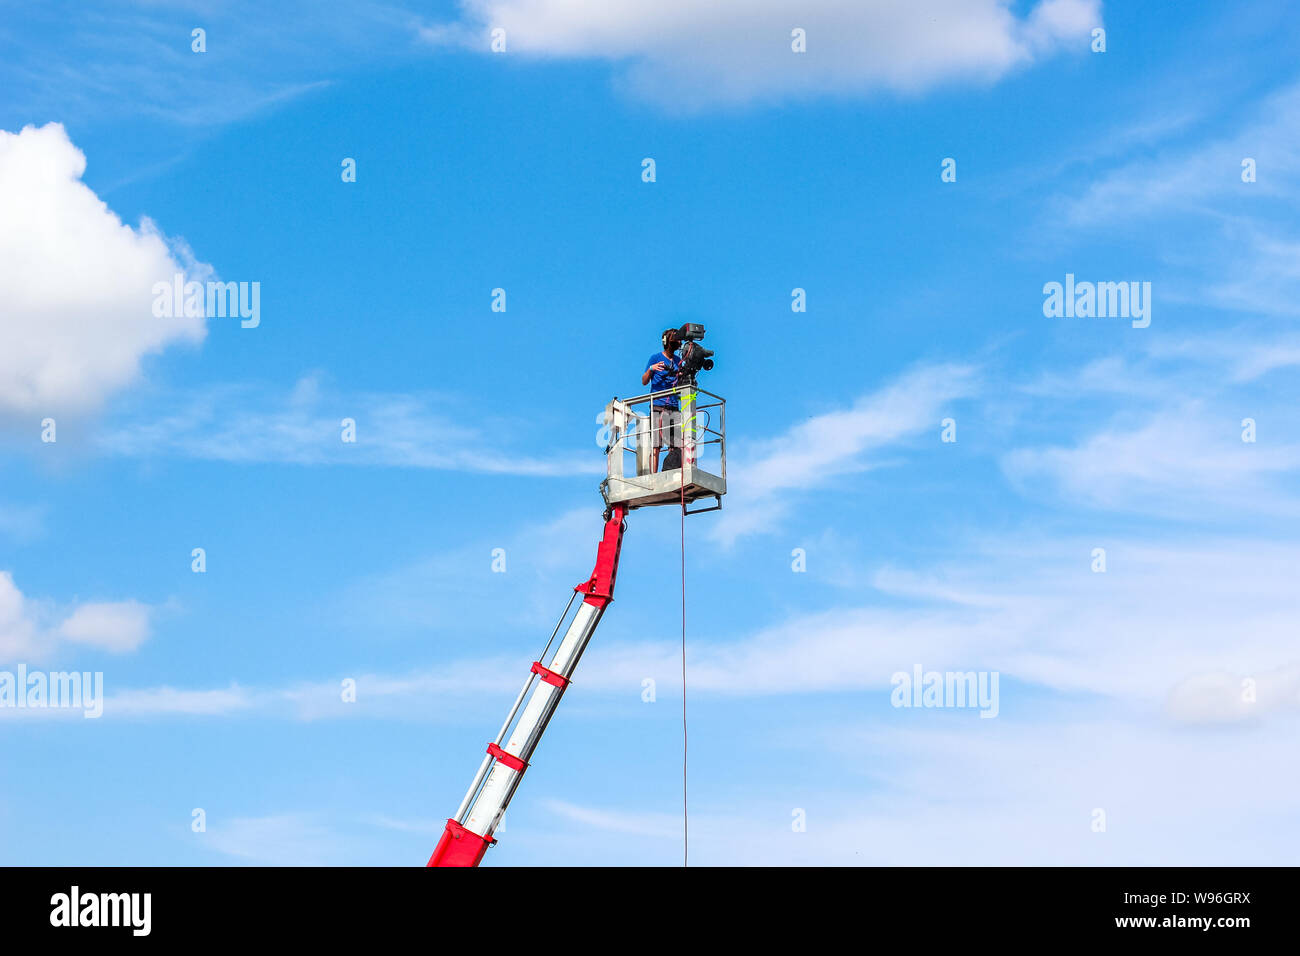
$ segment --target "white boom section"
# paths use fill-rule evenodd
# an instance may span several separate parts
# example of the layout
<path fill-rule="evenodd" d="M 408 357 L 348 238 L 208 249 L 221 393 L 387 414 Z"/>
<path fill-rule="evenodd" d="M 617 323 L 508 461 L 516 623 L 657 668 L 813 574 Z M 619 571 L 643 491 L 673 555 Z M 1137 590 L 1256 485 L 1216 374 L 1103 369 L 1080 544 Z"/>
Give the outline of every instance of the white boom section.
<path fill-rule="evenodd" d="M 522 773 L 497 759 L 481 789 L 473 799 L 467 816 L 459 820 L 469 831 L 490 839 L 522 778 Z M 523 712 L 502 749 L 527 764 L 562 695 L 562 688 L 542 680 L 537 680 Z M 572 673 L 590 639 L 603 612 L 602 608 L 583 602 L 579 607 L 562 641 L 547 666 L 549 670 L 567 679 Z"/>

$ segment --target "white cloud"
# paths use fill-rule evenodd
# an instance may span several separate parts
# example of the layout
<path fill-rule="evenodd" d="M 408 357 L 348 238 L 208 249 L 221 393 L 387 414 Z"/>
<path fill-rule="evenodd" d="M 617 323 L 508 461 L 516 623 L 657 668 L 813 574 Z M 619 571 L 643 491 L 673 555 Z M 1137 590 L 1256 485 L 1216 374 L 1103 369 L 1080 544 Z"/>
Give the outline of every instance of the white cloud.
<path fill-rule="evenodd" d="M 363 632 L 384 636 L 411 631 L 424 635 L 437 630 L 473 634 L 483 627 L 493 634 L 503 629 L 531 635 L 558 613 L 556 575 L 576 580 L 591 566 L 603 525 L 597 497 L 594 505 L 566 512 L 551 521 L 525 524 L 496 536 L 490 543 L 477 537 L 394 569 L 361 577 L 344 588 L 330 610 L 335 619 Z M 500 547 L 507 574 L 467 573 L 467 569 L 487 569 L 495 547 Z M 465 618 L 465 606 L 494 607 L 490 622 Z M 586 542 L 588 554 L 581 553 Z"/>
<path fill-rule="evenodd" d="M 111 695 L 104 703 L 104 713 L 119 717 L 145 718 L 159 716 L 212 716 L 225 715 L 253 708 L 256 702 L 253 694 L 233 682 L 229 687 L 205 690 L 184 690 L 166 686 L 136 690 L 129 690 Z"/>
<path fill-rule="evenodd" d="M 926 670 L 999 671 L 1003 699 L 1035 688 L 1095 697 L 1153 715 L 1164 708 L 1173 720 L 1192 723 L 1229 722 L 1299 711 L 1294 624 L 1300 617 L 1300 592 L 1292 586 L 1300 548 L 1249 540 L 1212 540 L 1159 547 L 1124 538 L 1106 537 L 1107 572 L 1092 572 L 1091 540 L 1043 541 L 1019 537 L 968 551 L 959 559 L 915 570 L 880 564 L 871 577 L 872 604 L 799 614 L 736 639 L 693 639 L 688 655 L 689 681 L 695 694 L 738 697 L 847 692 L 888 700 L 891 674 L 921 664 Z M 255 714 L 290 719 L 366 718 L 456 723 L 481 708 L 489 721 L 519 687 L 523 657 L 513 653 L 457 660 L 432 671 L 357 675 L 356 703 L 341 703 L 339 680 L 321 680 L 282 687 L 187 690 L 164 688 L 117 692 L 105 700 L 104 717 Z M 670 696 L 680 665 L 676 640 L 602 641 L 581 664 L 583 693 L 638 693 L 645 676 L 659 677 L 663 695 Z M 1255 701 L 1245 711 L 1226 698 L 1246 677 L 1255 682 Z"/>
<path fill-rule="evenodd" d="M 1175 381 L 1182 392 L 1205 391 L 1206 383 L 1238 385 L 1255 382 L 1277 370 L 1300 366 L 1300 337 L 1286 327 L 1275 333 L 1257 320 L 1234 328 L 1226 328 L 1211 334 L 1192 334 L 1175 339 L 1157 338 L 1144 343 L 1146 353 L 1157 361 L 1184 363 L 1185 375 L 1164 368 L 1157 374 L 1148 369 L 1132 366 L 1122 358 L 1114 357 L 1089 365 L 1088 370 L 1106 368 L 1106 374 L 1092 377 L 1092 383 L 1115 393 L 1139 394 L 1168 399 Z M 1062 389 L 1046 393 L 1065 398 L 1090 384 L 1084 376 L 1057 379 Z"/>
<path fill-rule="evenodd" d="M 611 0 L 598 4 L 576 4 L 562 0 L 463 0 L 461 21 L 424 27 L 420 36 L 434 45 L 454 43 L 487 53 L 491 28 L 505 28 L 508 53 L 540 57 L 603 59 L 627 64 L 625 80 L 638 95 L 663 104 L 688 108 L 822 94 L 862 94 L 883 89 L 912 94 L 951 81 L 991 82 L 1065 47 L 1086 53 L 1091 29 L 1101 24 L 1098 0 L 1044 0 L 1019 17 L 1007 0 L 808 0 L 795 9 L 781 0 L 699 4 L 683 0 Z M 791 30 L 806 30 L 807 53 L 791 52 Z"/>
<path fill-rule="evenodd" d="M 1294 815 L 1298 770 L 1290 754 L 1294 720 L 1248 734 L 1091 715 L 1075 719 L 960 721 L 930 712 L 912 712 L 904 719 L 838 721 L 834 726 L 798 725 L 794 754 L 778 746 L 765 752 L 777 772 L 831 755 L 847 763 L 838 785 L 796 772 L 733 792 L 693 789 L 690 813 L 691 861 L 700 865 L 987 865 L 1284 864 L 1296 855 L 1295 835 L 1277 832 L 1275 821 Z M 517 861 L 587 865 L 670 865 L 681 862 L 682 819 L 675 794 L 627 793 L 623 806 L 595 806 L 571 779 L 553 775 L 533 782 L 533 800 L 550 818 L 533 811 L 502 837 Z M 246 862 L 308 865 L 398 861 L 411 855 L 410 834 L 436 838 L 445 824 L 441 818 L 401 819 L 380 812 L 351 815 L 299 812 L 237 817 L 211 811 L 199 845 Z M 543 834 L 599 833 L 601 838 L 570 841 L 577 854 L 558 862 Z M 791 831 L 792 807 L 806 813 L 806 831 Z M 1105 812 L 1105 832 L 1093 830 L 1097 809 Z"/>
<path fill-rule="evenodd" d="M 1244 118 L 1237 117 L 1233 132 L 1201 138 L 1192 147 L 1164 147 L 1158 153 L 1125 163 L 1095 179 L 1078 195 L 1065 200 L 1064 211 L 1072 224 L 1095 226 L 1173 212 L 1215 216 L 1216 207 L 1227 213 L 1227 201 L 1241 209 L 1264 197 L 1293 204 L 1300 198 L 1294 182 L 1300 170 L 1300 134 L 1296 133 L 1300 115 L 1300 85 L 1292 85 L 1269 96 Z M 1248 157 L 1257 160 L 1257 182 L 1242 183 L 1242 161 Z"/>
<path fill-rule="evenodd" d="M 1161 222 L 1161 260 L 1168 277 L 1158 281 L 1159 295 L 1164 302 L 1192 307 L 1211 306 L 1259 314 L 1292 317 L 1300 314 L 1300 239 L 1294 227 L 1296 207 L 1300 204 L 1300 83 L 1281 88 L 1250 107 L 1219 118 L 1218 128 L 1208 129 L 1189 146 L 1181 141 L 1142 151 L 1141 157 L 1122 163 L 1093 179 L 1084 189 L 1063 197 L 1051 207 L 1050 235 L 1058 236 L 1063 222 L 1080 230 L 1111 230 L 1119 222 L 1122 234 L 1145 237 L 1151 234 L 1150 222 Z M 1242 182 L 1242 163 L 1248 158 L 1255 162 L 1256 181 Z"/>
<path fill-rule="evenodd" d="M 68 642 L 88 645 L 112 652 L 119 653 L 135 650 L 149 637 L 151 607 L 132 600 L 112 603 L 88 603 L 80 606 L 59 626 L 59 635 Z"/>
<path fill-rule="evenodd" d="M 1227 267 L 1220 266 L 1206 271 L 1215 278 L 1204 287 L 1204 298 L 1213 305 L 1255 313 L 1293 318 L 1300 315 L 1300 239 L 1290 226 L 1280 227 L 1248 223 L 1225 229 L 1224 243 L 1235 251 Z M 1300 111 L 1295 121 L 1300 123 Z"/>
<path fill-rule="evenodd" d="M 202 318 L 158 319 L 152 313 L 153 285 L 186 270 L 163 237 L 147 220 L 137 230 L 126 225 L 80 180 L 86 165 L 85 155 L 71 143 L 62 125 L 52 123 L 40 128 L 29 126 L 16 134 L 0 130 L 0 294 L 5 304 L 0 316 L 0 414 L 46 414 L 93 409 L 112 393 L 131 383 L 138 375 L 142 358 L 177 343 L 199 343 L 206 333 Z"/>
<path fill-rule="evenodd" d="M 1001 673 L 1003 704 L 1018 686 L 1095 696 L 1154 713 L 1167 706 L 1172 718 L 1204 723 L 1193 682 L 1204 674 L 1224 672 L 1256 680 L 1257 716 L 1296 710 L 1295 688 L 1284 679 L 1300 659 L 1293 623 L 1300 618 L 1300 591 L 1293 586 L 1294 568 L 1300 566 L 1300 548 L 1251 540 L 1209 540 L 1157 546 L 1110 534 L 1095 539 L 1045 540 L 1023 536 L 965 551 L 960 558 L 915 570 L 880 564 L 874 571 L 869 605 L 798 614 L 735 640 L 693 640 L 688 651 L 689 681 L 694 693 L 746 697 L 797 693 L 860 692 L 886 701 L 892 674 L 920 664 L 927 670 L 987 670 Z M 676 641 L 602 643 L 582 664 L 582 686 L 607 691 L 635 689 L 645 676 L 675 676 L 680 668 Z M 1092 572 L 1092 548 L 1106 546 L 1107 572 Z M 673 680 L 664 679 L 661 693 L 672 694 Z"/>
<path fill-rule="evenodd" d="M 243 817 L 223 821 L 215 818 L 201 838 L 211 849 L 247 862 L 274 865 L 326 865 L 340 862 L 339 835 L 316 813 L 289 813 L 258 817 Z"/>
<path fill-rule="evenodd" d="M 0 572 L 0 659 L 11 660 L 21 658 L 34 653 L 38 647 L 38 629 L 33 612 L 27 600 L 14 583 L 10 572 Z"/>
<path fill-rule="evenodd" d="M 82 8 L 69 0 L 54 0 L 6 22 L 15 38 L 0 61 L 0 88 L 6 91 L 6 101 L 18 115 L 63 117 L 80 125 L 107 123 L 127 117 L 133 122 L 161 121 L 171 128 L 156 141 L 164 150 L 178 142 L 188 146 L 196 140 L 183 127 L 205 136 L 213 126 L 242 120 L 328 86 L 321 74 L 335 75 L 376 59 L 400 56 L 411 29 L 411 15 L 383 0 L 335 6 L 328 17 L 317 16 L 319 5 L 311 0 L 285 0 L 272 10 L 253 0 L 224 0 L 220 3 L 134 3 L 101 10 L 93 17 L 78 16 Z M 191 30 L 198 25 L 207 30 L 207 51 L 199 55 L 191 51 Z"/>
<path fill-rule="evenodd" d="M 1250 675 L 1218 671 L 1190 676 L 1172 689 L 1166 703 L 1168 714 L 1178 722 L 1192 724 L 1228 724 L 1258 719 L 1275 712 L 1300 712 L 1300 664 L 1292 664 Z"/>
<path fill-rule="evenodd" d="M 918 711 L 910 721 L 838 722 L 833 728 L 801 727 L 795 765 L 830 754 L 847 763 L 838 785 L 798 772 L 734 794 L 693 795 L 690 811 L 691 861 L 698 865 L 1280 865 L 1295 857 L 1295 836 L 1278 832 L 1274 821 L 1294 814 L 1298 773 L 1296 761 L 1284 759 L 1294 738 L 1294 723 L 1243 734 L 1096 717 L 1028 723 L 1009 720 L 956 722 Z M 533 799 L 549 814 L 503 835 L 516 860 L 569 865 L 674 865 L 682 859 L 682 819 L 674 796 L 654 804 L 654 794 L 631 795 L 631 806 L 593 806 L 562 776 L 534 782 Z M 198 838 L 214 850 L 249 862 L 287 864 L 352 863 L 378 852 L 371 830 L 436 837 L 445 825 L 441 819 L 404 820 L 373 812 L 354 819 L 303 811 L 223 820 L 209 814 L 207 833 Z M 569 841 L 575 853 L 558 862 L 543 834 L 600 834 L 601 838 Z M 792 831 L 792 807 L 805 811 L 807 830 Z M 384 852 L 399 860 L 411 851 L 405 841 Z M 1104 812 L 1105 831 L 1093 830 L 1096 810 Z M 775 766 L 787 766 L 781 752 L 767 751 Z"/>
<path fill-rule="evenodd" d="M 47 658 L 62 644 L 83 644 L 114 653 L 123 653 L 135 650 L 150 636 L 152 607 L 136 601 L 82 603 L 61 616 L 49 601 L 30 601 L 17 587 L 10 572 L 0 570 L 0 662 Z"/>
<path fill-rule="evenodd" d="M 595 445 L 566 457 L 539 458 L 513 452 L 506 437 L 528 432 L 516 423 L 490 419 L 440 395 L 389 393 L 343 393 L 325 386 L 315 374 L 302 377 L 286 395 L 251 386 L 218 386 L 166 400 L 170 411 L 162 418 L 130 420 L 104 432 L 96 443 L 104 453 L 132 457 L 176 457 L 240 463 L 269 462 L 305 465 L 352 465 L 416 468 L 527 476 L 599 475 L 605 463 Z M 343 442 L 343 419 L 355 421 L 355 441 Z"/>
<path fill-rule="evenodd" d="M 585 829 L 670 839 L 679 838 L 683 829 L 681 817 L 669 813 L 615 811 L 578 805 L 567 801 L 545 798 L 542 803 L 549 810 L 567 821 L 578 824 Z"/>
<path fill-rule="evenodd" d="M 766 529 L 781 518 L 792 492 L 812 490 L 844 474 L 880 466 L 882 459 L 871 454 L 930 429 L 938 442 L 942 420 L 951 402 L 975 393 L 977 385 L 974 369 L 965 365 L 945 364 L 916 367 L 885 387 L 859 398 L 851 407 L 812 416 L 779 436 L 736 453 L 734 440 L 731 445 L 727 505 L 710 534 L 715 539 L 729 544 L 742 535 Z"/>
<path fill-rule="evenodd" d="M 1140 425 L 1100 430 L 1073 446 L 1018 449 L 1004 456 L 1003 467 L 1010 478 L 1024 486 L 1043 479 L 1071 501 L 1094 506 L 1178 516 L 1212 503 L 1236 510 L 1272 510 L 1292 515 L 1300 514 L 1300 502 L 1278 481 L 1300 472 L 1300 444 L 1272 441 L 1242 442 L 1240 418 L 1227 414 L 1209 415 L 1198 403 L 1189 403 L 1179 408 L 1157 412 Z"/>
<path fill-rule="evenodd" d="M 1285 865 L 1297 852 L 1295 835 L 1279 832 L 1275 821 L 1292 816 L 1300 772 L 1289 758 L 1295 726 L 1281 726 L 1253 735 L 1199 731 L 1111 719 L 1017 723 L 1005 719 L 956 723 L 939 719 L 931 711 L 907 722 L 840 723 L 819 733 L 804 733 L 795 767 L 824 756 L 845 765 L 837 784 L 799 772 L 766 784 L 729 804 L 695 795 L 690 814 L 691 861 L 698 865 L 1041 865 Z M 552 837 L 601 832 L 601 840 L 567 840 L 580 851 L 569 863 L 592 865 L 681 863 L 681 816 L 658 809 L 607 808 L 548 799 Z M 805 811 L 806 831 L 792 832 L 792 807 Z M 1105 831 L 1093 831 L 1096 809 L 1104 812 Z"/>
<path fill-rule="evenodd" d="M 516 657 L 458 661 L 432 671 L 386 674 L 361 673 L 352 677 L 356 687 L 356 701 L 343 702 L 342 679 L 295 682 L 286 686 L 254 687 L 232 682 L 224 688 L 179 688 L 168 685 L 117 690 L 105 696 L 102 719 L 146 720 L 170 717 L 258 717 L 307 721 L 350 718 L 454 722 L 481 707 L 493 714 L 516 692 L 527 672 Z M 0 574 L 0 641 L 6 639 L 8 602 L 3 578 Z M 48 709 L 19 712 L 0 710 L 0 717 L 12 715 L 54 719 L 67 712 Z M 35 631 L 29 635 L 36 643 L 41 635 Z"/>
<path fill-rule="evenodd" d="M 1282 725 L 1251 735 L 1198 732 L 1122 719 L 1096 718 L 1065 722 L 978 721 L 958 727 L 878 725 L 835 735 L 835 752 L 891 767 L 886 785 L 865 800 L 867 812 L 843 805 L 820 834 L 823 852 L 847 862 L 849 849 L 858 849 L 868 863 L 922 865 L 1171 865 L 1244 863 L 1277 864 L 1295 856 L 1294 835 L 1279 837 L 1275 819 L 1295 812 L 1296 763 L 1281 758 L 1295 727 Z M 1105 812 L 1106 831 L 1093 831 L 1094 810 Z"/>

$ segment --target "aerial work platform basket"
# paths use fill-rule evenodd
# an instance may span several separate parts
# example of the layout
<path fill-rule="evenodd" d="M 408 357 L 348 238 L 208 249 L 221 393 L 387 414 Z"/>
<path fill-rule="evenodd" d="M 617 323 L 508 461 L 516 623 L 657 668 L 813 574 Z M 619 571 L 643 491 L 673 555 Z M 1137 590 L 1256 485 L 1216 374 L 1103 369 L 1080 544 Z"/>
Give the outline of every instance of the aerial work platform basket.
<path fill-rule="evenodd" d="M 606 447 L 608 473 L 600 488 L 607 507 L 622 503 L 630 510 L 650 506 L 676 504 L 685 506 L 702 499 L 714 499 L 715 505 L 687 511 L 693 513 L 720 509 L 726 486 L 725 399 L 690 384 L 626 399 L 613 398 L 605 407 L 604 422 L 609 437 Z M 675 428 L 672 421 L 656 420 L 655 403 L 674 396 L 678 399 L 680 415 Z M 663 468 L 674 446 L 680 451 L 680 467 Z M 659 471 L 651 471 L 655 445 L 660 446 Z"/>

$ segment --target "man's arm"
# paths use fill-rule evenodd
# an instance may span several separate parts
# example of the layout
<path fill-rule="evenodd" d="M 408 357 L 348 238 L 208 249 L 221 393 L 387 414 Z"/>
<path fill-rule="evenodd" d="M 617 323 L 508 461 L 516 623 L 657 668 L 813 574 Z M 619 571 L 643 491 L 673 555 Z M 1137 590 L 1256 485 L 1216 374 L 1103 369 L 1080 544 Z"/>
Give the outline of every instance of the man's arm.
<path fill-rule="evenodd" d="M 661 371 L 666 367 L 662 361 L 660 362 L 648 364 L 642 376 L 642 382 L 643 386 L 648 385 L 653 373 L 657 371 Z"/>

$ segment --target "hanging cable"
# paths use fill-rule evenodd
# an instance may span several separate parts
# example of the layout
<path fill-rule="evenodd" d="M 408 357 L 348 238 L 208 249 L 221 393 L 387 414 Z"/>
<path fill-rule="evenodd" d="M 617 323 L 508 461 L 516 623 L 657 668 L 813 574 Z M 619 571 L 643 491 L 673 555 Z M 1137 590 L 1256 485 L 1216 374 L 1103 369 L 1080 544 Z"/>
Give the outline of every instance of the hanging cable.
<path fill-rule="evenodd" d="M 682 715 L 683 751 L 683 867 L 689 866 L 689 831 L 687 773 L 688 744 L 686 704 L 687 679 L 686 668 L 686 587 L 685 564 L 685 523 L 686 509 L 684 479 L 686 462 L 682 461 L 681 477 L 681 599 L 682 619 L 681 642 L 682 676 Z M 683 448 L 683 458 L 687 449 Z"/>

